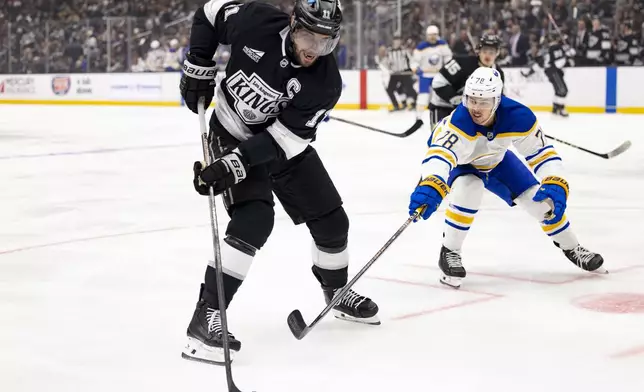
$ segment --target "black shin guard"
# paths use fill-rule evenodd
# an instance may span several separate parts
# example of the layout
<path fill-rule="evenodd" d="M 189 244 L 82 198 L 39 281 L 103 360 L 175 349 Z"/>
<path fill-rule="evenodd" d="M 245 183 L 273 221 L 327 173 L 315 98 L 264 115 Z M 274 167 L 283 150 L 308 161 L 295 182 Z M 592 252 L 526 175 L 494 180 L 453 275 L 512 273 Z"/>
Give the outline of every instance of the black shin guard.
<path fill-rule="evenodd" d="M 343 268 L 335 270 L 324 269 L 314 265 L 312 268 L 312 271 L 314 275 L 323 288 L 340 288 L 344 287 L 347 283 L 348 279 L 348 267 Z"/>
<path fill-rule="evenodd" d="M 253 257 L 258 249 L 262 247 L 272 231 L 274 219 L 273 207 L 262 201 L 252 201 L 234 207 L 231 216 L 231 220 L 226 231 L 225 246 L 229 246 L 246 255 Z M 214 266 L 207 266 L 201 293 L 201 297 L 215 309 L 219 309 L 219 296 L 217 291 L 216 272 Z M 239 277 L 229 275 L 224 268 L 223 275 L 226 308 L 243 282 Z M 226 260 L 221 260 L 224 265 Z"/>

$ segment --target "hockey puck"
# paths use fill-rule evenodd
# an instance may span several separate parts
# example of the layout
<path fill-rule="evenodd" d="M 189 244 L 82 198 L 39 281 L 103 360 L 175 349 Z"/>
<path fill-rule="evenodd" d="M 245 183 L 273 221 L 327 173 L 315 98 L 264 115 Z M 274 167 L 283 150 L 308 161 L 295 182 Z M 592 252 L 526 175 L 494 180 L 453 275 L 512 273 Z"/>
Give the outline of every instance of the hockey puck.
<path fill-rule="evenodd" d="M 606 293 L 604 294 L 590 295 L 577 298 L 573 300 L 573 304 L 579 307 L 593 311 L 607 313 L 627 314 L 630 313 L 644 313 L 644 294 L 632 293 Z"/>

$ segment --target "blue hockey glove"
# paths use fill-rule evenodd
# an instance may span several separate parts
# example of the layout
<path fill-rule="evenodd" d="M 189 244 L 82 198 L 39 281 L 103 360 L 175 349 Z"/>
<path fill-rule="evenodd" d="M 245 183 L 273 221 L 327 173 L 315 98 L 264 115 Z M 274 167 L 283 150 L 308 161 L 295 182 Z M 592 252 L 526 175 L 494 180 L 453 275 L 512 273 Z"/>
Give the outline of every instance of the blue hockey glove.
<path fill-rule="evenodd" d="M 567 182 L 565 179 L 555 176 L 549 176 L 544 178 L 539 189 L 533 198 L 533 201 L 538 202 L 543 202 L 547 199 L 551 200 L 554 207 L 552 213 L 551 218 L 544 221 L 545 224 L 552 224 L 561 220 L 565 212 L 567 205 L 567 200 L 569 192 L 569 187 Z"/>
<path fill-rule="evenodd" d="M 415 214 L 418 209 L 424 207 L 426 208 L 421 213 L 421 217 L 426 220 L 435 212 L 440 205 L 443 199 L 450 191 L 449 187 L 440 176 L 429 176 L 418 184 L 410 198 L 409 211 L 410 216 Z"/>

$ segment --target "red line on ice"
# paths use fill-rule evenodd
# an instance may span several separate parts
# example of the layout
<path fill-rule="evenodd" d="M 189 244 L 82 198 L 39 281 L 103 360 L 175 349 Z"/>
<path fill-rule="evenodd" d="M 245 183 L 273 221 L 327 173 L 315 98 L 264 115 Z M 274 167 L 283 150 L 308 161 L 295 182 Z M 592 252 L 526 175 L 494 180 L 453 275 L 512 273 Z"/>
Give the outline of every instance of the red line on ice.
<path fill-rule="evenodd" d="M 14 253 L 31 250 L 56 246 L 61 245 L 91 241 L 96 240 L 112 238 L 129 236 L 133 235 L 154 233 L 188 229 L 202 226 L 204 225 L 194 225 L 192 226 L 172 227 L 155 229 L 143 230 L 128 232 L 108 234 L 90 237 L 80 238 L 48 243 L 32 245 L 6 250 L 0 250 L 0 255 L 4 255 Z"/>
<path fill-rule="evenodd" d="M 525 282 L 548 285 L 563 285 L 583 280 L 595 279 L 603 276 L 598 274 L 585 273 L 568 279 L 557 281 L 537 279 L 520 277 L 497 273 L 472 272 L 468 270 L 468 275 L 474 275 L 490 277 L 509 280 Z M 609 270 L 609 275 L 623 272 L 644 267 L 643 265 L 636 265 L 632 266 Z M 417 268 L 431 269 L 433 270 L 438 268 L 412 264 L 404 264 L 407 266 Z"/>
<path fill-rule="evenodd" d="M 500 296 L 493 297 L 487 297 L 470 300 L 461 302 L 454 304 L 426 310 L 414 313 L 398 316 L 391 319 L 393 320 L 403 320 L 426 315 L 456 308 L 463 307 L 483 302 L 494 300 L 500 298 Z"/>
<path fill-rule="evenodd" d="M 619 359 L 644 354 L 644 346 L 638 346 L 640 347 L 635 347 L 628 350 L 627 350 L 610 355 L 610 358 L 617 359 Z"/>
<path fill-rule="evenodd" d="M 454 292 L 460 292 L 485 296 L 486 297 L 463 301 L 449 305 L 442 306 L 408 314 L 393 317 L 392 320 L 403 320 L 423 316 L 429 314 L 461 307 L 463 307 L 504 297 L 503 295 L 484 292 L 461 288 L 458 289 L 448 288 L 444 286 L 411 281 L 392 278 L 388 278 L 371 276 L 367 276 L 367 278 L 382 281 L 409 285 L 433 288 L 443 290 L 450 290 Z"/>

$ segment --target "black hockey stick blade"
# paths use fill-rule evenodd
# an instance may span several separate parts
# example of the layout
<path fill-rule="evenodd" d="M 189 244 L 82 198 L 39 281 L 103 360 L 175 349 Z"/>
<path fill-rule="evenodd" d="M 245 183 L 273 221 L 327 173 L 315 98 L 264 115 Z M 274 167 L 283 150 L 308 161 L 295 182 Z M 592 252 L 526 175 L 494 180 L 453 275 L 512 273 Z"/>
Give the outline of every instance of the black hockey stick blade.
<path fill-rule="evenodd" d="M 372 131 L 388 135 L 402 138 L 407 137 L 414 133 L 423 126 L 423 122 L 421 119 L 417 119 L 415 123 L 403 133 L 396 133 L 383 130 L 373 127 L 337 117 L 329 116 L 330 119 L 347 124 L 366 129 Z"/>
<path fill-rule="evenodd" d="M 599 153 L 576 145 L 572 143 L 566 141 L 546 134 L 546 137 L 555 141 L 591 154 L 604 159 L 610 159 L 615 157 L 621 154 L 626 151 L 631 147 L 632 143 L 629 141 L 624 142 L 619 146 L 613 150 L 607 153 Z"/>
<path fill-rule="evenodd" d="M 421 128 L 424 123 L 423 122 L 421 119 L 417 119 L 415 123 L 406 131 L 403 133 L 401 137 L 405 137 L 409 136 L 414 133 Z"/>
<path fill-rule="evenodd" d="M 310 328 L 308 328 L 306 323 L 303 318 L 302 313 L 298 310 L 294 310 L 288 315 L 287 322 L 289 327 L 292 333 L 296 339 L 300 340 L 309 333 Z"/>
<path fill-rule="evenodd" d="M 338 304 L 351 288 L 368 270 L 413 221 L 417 220 L 427 206 L 422 206 L 411 216 L 405 222 L 376 253 L 348 283 L 339 291 L 310 325 L 306 324 L 300 311 L 296 310 L 292 311 L 287 318 L 287 322 L 290 329 L 296 339 L 301 340 Z"/>
<path fill-rule="evenodd" d="M 229 388 L 229 392 L 241 392 L 236 386 L 232 380 L 230 380 Z"/>

